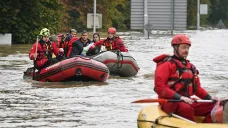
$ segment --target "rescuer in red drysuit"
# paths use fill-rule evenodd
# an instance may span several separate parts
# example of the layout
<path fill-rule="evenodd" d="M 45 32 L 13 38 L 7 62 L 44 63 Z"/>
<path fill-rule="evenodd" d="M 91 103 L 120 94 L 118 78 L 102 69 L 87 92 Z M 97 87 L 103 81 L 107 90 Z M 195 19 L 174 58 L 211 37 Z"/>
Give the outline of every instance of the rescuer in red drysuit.
<path fill-rule="evenodd" d="M 172 99 L 177 99 L 185 101 L 183 102 L 169 102 L 161 104 L 161 108 L 167 113 L 171 113 L 172 112 L 190 120 L 194 121 L 194 116 L 206 116 L 203 122 L 208 123 L 212 122 L 211 116 L 210 114 L 213 107 L 215 103 L 198 103 L 193 101 L 189 96 L 195 95 L 200 98 L 210 100 L 212 99 L 206 90 L 201 87 L 200 80 L 198 76 L 199 73 L 195 66 L 186 59 L 188 55 L 191 44 L 191 42 L 187 36 L 183 35 L 176 35 L 172 40 L 171 44 L 174 49 L 174 55 L 172 56 L 164 55 L 160 55 L 152 60 L 158 64 L 155 71 L 155 86 L 154 90 L 158 95 L 159 98 Z"/>

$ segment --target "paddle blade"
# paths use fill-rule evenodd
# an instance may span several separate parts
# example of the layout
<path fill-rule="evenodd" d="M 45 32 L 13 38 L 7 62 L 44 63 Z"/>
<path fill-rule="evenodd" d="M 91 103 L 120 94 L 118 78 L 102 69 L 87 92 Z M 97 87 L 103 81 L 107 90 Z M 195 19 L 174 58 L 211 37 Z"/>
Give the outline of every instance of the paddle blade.
<path fill-rule="evenodd" d="M 143 99 L 141 100 L 134 101 L 131 103 L 152 103 L 156 102 L 161 103 L 165 103 L 169 101 L 165 99 Z"/>

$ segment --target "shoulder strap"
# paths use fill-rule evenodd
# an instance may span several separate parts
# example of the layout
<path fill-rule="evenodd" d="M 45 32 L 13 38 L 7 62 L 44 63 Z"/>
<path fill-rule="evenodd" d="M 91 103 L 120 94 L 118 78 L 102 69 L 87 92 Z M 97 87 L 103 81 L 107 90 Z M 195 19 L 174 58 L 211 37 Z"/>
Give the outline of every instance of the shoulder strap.
<path fill-rule="evenodd" d="M 176 70 L 180 71 L 179 72 L 179 77 L 181 80 L 181 75 L 182 75 L 185 68 L 181 68 L 181 67 L 172 57 L 170 58 L 172 59 L 168 60 L 176 65 Z"/>
<path fill-rule="evenodd" d="M 189 95 L 187 89 L 187 85 L 190 81 L 192 84 L 193 88 L 193 92 L 197 91 L 196 90 L 196 85 L 194 83 L 194 79 L 196 74 L 194 73 L 196 73 L 196 69 L 194 65 L 192 64 L 191 63 L 191 68 L 190 70 L 192 71 L 193 77 L 190 79 L 182 81 L 182 75 L 186 69 L 185 67 L 181 67 L 175 60 L 176 59 L 171 59 L 170 61 L 176 65 L 176 70 L 177 70 L 179 71 L 178 78 L 171 86 L 171 88 L 175 89 L 173 88 L 175 88 L 175 84 L 176 84 L 181 81 L 183 82 L 184 86 L 183 90 L 185 91 L 185 95 L 187 96 Z"/>
<path fill-rule="evenodd" d="M 192 64 L 191 65 L 191 70 L 193 74 L 192 83 L 193 87 L 193 91 L 194 93 L 197 92 L 197 84 L 196 86 L 195 79 L 196 75 L 200 74 L 199 73 L 195 66 Z"/>

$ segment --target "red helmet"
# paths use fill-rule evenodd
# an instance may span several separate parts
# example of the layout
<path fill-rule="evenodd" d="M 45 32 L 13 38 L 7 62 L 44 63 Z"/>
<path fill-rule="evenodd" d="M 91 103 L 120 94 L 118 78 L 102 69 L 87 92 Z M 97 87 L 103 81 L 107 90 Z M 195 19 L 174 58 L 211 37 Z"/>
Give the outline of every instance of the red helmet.
<path fill-rule="evenodd" d="M 116 29 L 114 27 L 110 27 L 108 30 L 108 33 L 115 34 L 116 34 Z"/>
<path fill-rule="evenodd" d="M 185 35 L 177 35 L 173 37 L 171 44 L 172 46 L 175 45 L 183 44 L 187 44 L 191 46 L 191 42 L 189 38 Z"/>

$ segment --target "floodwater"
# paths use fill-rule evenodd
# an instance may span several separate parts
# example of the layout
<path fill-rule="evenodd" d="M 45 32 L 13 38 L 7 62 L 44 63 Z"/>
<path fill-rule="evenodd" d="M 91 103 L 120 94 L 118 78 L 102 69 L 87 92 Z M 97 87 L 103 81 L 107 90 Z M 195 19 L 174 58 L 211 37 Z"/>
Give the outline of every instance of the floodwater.
<path fill-rule="evenodd" d="M 140 66 L 140 70 L 136 77 L 125 78 L 110 76 L 106 82 L 78 82 L 56 83 L 44 83 L 26 80 L 23 80 L 23 73 L 27 68 L 33 66 L 33 62 L 29 60 L 27 53 L 32 45 L 13 45 L 10 47 L 0 45 L 0 127 L 47 127 L 104 128 L 137 128 L 137 116 L 142 107 L 150 104 L 132 104 L 131 102 L 139 99 L 148 98 L 156 98 L 157 96 L 153 90 L 153 82 L 154 70 L 156 66 L 151 59 L 163 53 L 172 54 L 172 49 L 170 45 L 171 36 L 154 36 L 149 39 L 137 37 L 124 37 L 124 40 L 130 52 Z M 228 98 L 228 92 L 228 34 L 228 30 L 207 30 L 205 31 L 186 31 L 182 32 L 190 36 L 192 41 L 192 45 L 188 59 L 197 67 L 200 73 L 201 81 L 202 86 L 213 96 L 221 98 Z"/>

